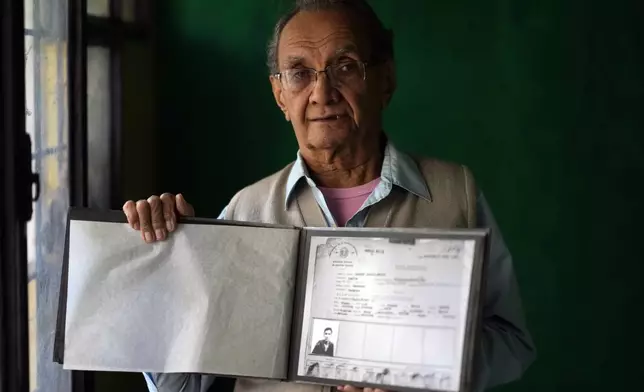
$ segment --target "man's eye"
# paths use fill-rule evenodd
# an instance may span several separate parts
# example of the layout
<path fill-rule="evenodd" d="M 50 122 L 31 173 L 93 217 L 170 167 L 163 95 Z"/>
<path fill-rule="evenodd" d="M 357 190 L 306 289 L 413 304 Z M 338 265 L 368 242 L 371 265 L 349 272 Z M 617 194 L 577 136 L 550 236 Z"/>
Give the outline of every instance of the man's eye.
<path fill-rule="evenodd" d="M 353 62 L 345 62 L 347 63 L 342 63 L 336 66 L 336 70 L 337 72 L 346 74 L 355 72 L 357 68 L 357 63 Z"/>
<path fill-rule="evenodd" d="M 303 80 L 307 78 L 309 73 L 307 70 L 295 70 L 291 72 L 291 78 L 296 81 L 298 81 Z"/>

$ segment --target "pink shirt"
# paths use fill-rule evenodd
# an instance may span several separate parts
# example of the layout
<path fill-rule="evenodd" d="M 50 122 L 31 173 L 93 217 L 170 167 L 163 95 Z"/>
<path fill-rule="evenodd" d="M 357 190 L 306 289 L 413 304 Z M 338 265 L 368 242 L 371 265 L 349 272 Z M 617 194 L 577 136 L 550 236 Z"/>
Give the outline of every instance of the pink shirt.
<path fill-rule="evenodd" d="M 380 177 L 368 183 L 360 186 L 349 188 L 329 188 L 319 187 L 324 196 L 326 203 L 338 226 L 345 226 L 348 221 L 354 214 L 358 212 L 366 200 L 380 182 Z"/>

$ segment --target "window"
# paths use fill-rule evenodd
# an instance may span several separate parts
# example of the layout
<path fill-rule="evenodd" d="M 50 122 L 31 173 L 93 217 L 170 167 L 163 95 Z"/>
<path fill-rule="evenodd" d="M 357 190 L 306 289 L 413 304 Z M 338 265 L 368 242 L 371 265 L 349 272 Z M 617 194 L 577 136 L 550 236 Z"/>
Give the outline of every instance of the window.
<path fill-rule="evenodd" d="M 111 166 L 110 151 L 117 146 L 111 146 L 112 140 L 112 110 L 110 101 L 112 94 L 111 88 L 110 61 L 111 49 L 99 46 L 88 46 L 87 51 L 87 96 L 88 158 L 88 189 L 89 205 L 95 207 L 109 208 L 110 201 L 109 196 L 112 191 L 111 186 Z"/>
<path fill-rule="evenodd" d="M 71 391 L 71 381 L 69 373 L 62 370 L 61 366 L 52 362 L 53 342 L 53 333 L 56 324 L 57 300 L 60 278 L 67 210 L 69 201 L 68 168 L 68 120 L 67 85 L 67 0 L 25 0 L 25 46 L 26 128 L 32 140 L 32 169 L 40 174 L 40 197 L 33 207 L 34 213 L 32 219 L 28 224 L 28 292 L 30 381 L 30 391 Z"/>
<path fill-rule="evenodd" d="M 80 372 L 68 372 L 52 360 L 66 224 L 66 215 L 71 199 L 79 206 L 113 208 L 118 197 L 118 160 L 120 148 L 121 106 L 121 55 L 123 48 L 145 36 L 145 30 L 151 13 L 148 0 L 24 0 L 24 36 L 26 127 L 32 141 L 32 170 L 40 175 L 40 197 L 33 205 L 34 214 L 27 226 L 28 258 L 29 376 L 30 391 L 69 392 L 81 385 L 84 392 L 93 391 L 90 375 Z M 68 15 L 83 21 L 67 20 Z"/>
<path fill-rule="evenodd" d="M 110 16 L 110 0 L 87 0 L 87 13 L 90 15 L 102 17 L 106 17 Z"/>

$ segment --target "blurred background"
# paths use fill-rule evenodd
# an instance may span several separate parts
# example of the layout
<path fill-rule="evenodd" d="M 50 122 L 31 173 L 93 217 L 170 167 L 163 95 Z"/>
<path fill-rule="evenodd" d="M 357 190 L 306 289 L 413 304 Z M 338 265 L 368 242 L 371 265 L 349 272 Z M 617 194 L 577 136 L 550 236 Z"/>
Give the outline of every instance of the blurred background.
<path fill-rule="evenodd" d="M 640 247 L 644 201 L 644 1 L 638 0 L 591 1 L 587 0 L 451 0 L 374 0 L 370 1 L 385 24 L 394 30 L 399 86 L 386 116 L 386 133 L 402 150 L 464 163 L 472 169 L 497 218 L 513 256 L 529 327 L 538 348 L 538 359 L 521 380 L 498 391 L 594 391 L 641 390 L 644 379 L 641 360 L 644 349 L 640 318 L 644 256 Z M 182 192 L 201 216 L 216 217 L 235 191 L 276 171 L 294 159 L 297 148 L 292 130 L 273 102 L 265 64 L 265 46 L 277 19 L 291 5 L 288 0 L 24 0 L 26 127 L 33 140 L 32 165 L 41 177 L 41 194 L 28 227 L 30 390 L 43 392 L 146 391 L 140 374 L 67 372 L 51 361 L 67 206 L 71 204 L 120 209 L 124 201 L 167 192 Z"/>

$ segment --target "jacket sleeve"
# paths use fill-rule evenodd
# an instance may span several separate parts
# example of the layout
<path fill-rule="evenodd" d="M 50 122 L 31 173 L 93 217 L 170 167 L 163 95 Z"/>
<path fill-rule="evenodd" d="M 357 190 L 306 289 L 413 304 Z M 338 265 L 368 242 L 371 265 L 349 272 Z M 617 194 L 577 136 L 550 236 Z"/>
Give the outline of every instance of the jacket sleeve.
<path fill-rule="evenodd" d="M 514 271 L 512 257 L 505 244 L 501 233 L 489 206 L 483 194 L 479 191 L 477 201 L 477 226 L 489 228 L 491 233 L 485 297 L 483 316 L 483 328 L 480 345 L 477 351 L 476 363 L 478 371 L 475 375 L 476 390 L 479 391 L 519 379 L 536 358 L 536 351 L 531 337 L 526 325 L 523 313 L 519 290 Z"/>
<path fill-rule="evenodd" d="M 225 219 L 228 207 L 227 205 L 221 212 L 217 219 Z"/>
<path fill-rule="evenodd" d="M 149 392 L 206 392 L 208 390 L 215 380 L 215 376 L 181 373 L 144 373 Z"/>

